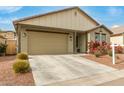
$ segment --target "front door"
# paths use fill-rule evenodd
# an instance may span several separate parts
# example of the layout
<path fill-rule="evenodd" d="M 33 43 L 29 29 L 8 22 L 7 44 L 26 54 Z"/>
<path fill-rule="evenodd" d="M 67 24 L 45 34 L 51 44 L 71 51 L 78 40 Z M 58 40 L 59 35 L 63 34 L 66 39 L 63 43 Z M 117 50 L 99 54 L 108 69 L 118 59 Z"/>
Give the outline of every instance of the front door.
<path fill-rule="evenodd" d="M 80 41 L 79 43 L 80 39 L 80 35 L 78 33 L 76 36 L 76 52 L 79 53 L 80 53 Z"/>
<path fill-rule="evenodd" d="M 82 53 L 86 52 L 86 50 L 87 48 L 86 49 L 87 45 L 86 46 L 87 42 L 86 44 L 87 40 L 86 34 L 78 33 L 77 32 L 76 39 L 76 52 L 78 53 Z"/>

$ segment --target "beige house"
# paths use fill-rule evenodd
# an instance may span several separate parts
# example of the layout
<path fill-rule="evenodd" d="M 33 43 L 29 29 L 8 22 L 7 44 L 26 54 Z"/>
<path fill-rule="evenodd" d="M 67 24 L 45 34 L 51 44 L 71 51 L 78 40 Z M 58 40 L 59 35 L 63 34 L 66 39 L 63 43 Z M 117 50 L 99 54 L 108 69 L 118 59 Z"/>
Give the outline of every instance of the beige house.
<path fill-rule="evenodd" d="M 124 43 L 124 26 L 121 26 L 113 28 L 110 30 L 114 33 L 111 35 L 111 40 L 110 38 L 111 42 L 112 43 L 120 45 L 123 45 Z"/>
<path fill-rule="evenodd" d="M 78 53 L 87 52 L 88 48 L 88 42 L 92 41 L 91 40 L 95 41 L 96 40 L 110 42 L 110 36 L 112 33 L 108 28 L 103 25 L 101 25 L 96 21 L 79 8 L 77 7 L 72 7 L 70 8 L 69 8 L 61 10 L 48 13 L 44 14 L 37 15 L 21 19 L 17 20 L 13 22 L 15 28 L 17 32 L 18 38 L 18 52 L 26 52 L 31 55 L 46 54 L 57 54 L 74 53 Z"/>

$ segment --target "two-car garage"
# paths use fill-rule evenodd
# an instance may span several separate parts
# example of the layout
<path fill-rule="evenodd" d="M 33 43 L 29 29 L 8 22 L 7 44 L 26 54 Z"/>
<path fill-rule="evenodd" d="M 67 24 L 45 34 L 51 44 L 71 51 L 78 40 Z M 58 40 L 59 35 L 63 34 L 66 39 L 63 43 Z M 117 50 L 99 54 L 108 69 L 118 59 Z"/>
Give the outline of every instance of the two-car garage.
<path fill-rule="evenodd" d="M 63 54 L 68 53 L 68 34 L 66 33 L 59 33 L 55 32 L 57 33 L 53 32 L 55 33 L 49 32 L 42 32 L 32 31 L 28 31 L 28 42 L 27 46 L 28 48 L 28 52 L 30 55 L 34 55 L 47 54 Z"/>

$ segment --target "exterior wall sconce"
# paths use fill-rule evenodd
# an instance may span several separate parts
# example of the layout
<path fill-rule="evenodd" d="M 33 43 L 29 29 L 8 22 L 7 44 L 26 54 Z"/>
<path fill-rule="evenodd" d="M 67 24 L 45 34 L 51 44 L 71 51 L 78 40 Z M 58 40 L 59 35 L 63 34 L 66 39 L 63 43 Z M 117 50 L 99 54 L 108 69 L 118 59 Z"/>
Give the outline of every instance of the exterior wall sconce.
<path fill-rule="evenodd" d="M 25 33 L 22 34 L 23 37 L 27 37 L 27 34 Z"/>
<path fill-rule="evenodd" d="M 72 37 L 73 36 L 70 36 L 70 40 Z"/>
<path fill-rule="evenodd" d="M 77 16 L 77 12 L 75 10 L 75 16 Z"/>
<path fill-rule="evenodd" d="M 72 36 L 69 36 L 70 40 L 71 42 L 72 40 Z"/>

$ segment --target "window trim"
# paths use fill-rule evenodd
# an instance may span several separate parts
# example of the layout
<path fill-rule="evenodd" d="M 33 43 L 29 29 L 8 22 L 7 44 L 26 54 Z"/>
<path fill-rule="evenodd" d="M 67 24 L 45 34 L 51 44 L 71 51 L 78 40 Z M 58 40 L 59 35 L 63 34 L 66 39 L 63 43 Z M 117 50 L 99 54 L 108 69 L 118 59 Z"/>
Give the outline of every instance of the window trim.
<path fill-rule="evenodd" d="M 95 39 L 96 41 L 100 41 L 100 37 L 101 39 L 101 41 L 106 41 L 107 40 L 107 36 L 106 38 L 107 34 L 103 33 L 101 33 L 95 32 Z M 96 34 L 99 34 L 99 40 L 96 40 Z M 105 40 L 103 40 L 102 35 L 105 35 Z M 100 36 L 100 34 L 101 34 L 101 35 Z"/>

